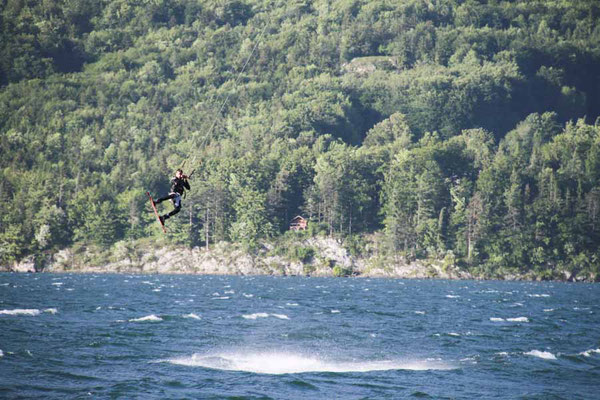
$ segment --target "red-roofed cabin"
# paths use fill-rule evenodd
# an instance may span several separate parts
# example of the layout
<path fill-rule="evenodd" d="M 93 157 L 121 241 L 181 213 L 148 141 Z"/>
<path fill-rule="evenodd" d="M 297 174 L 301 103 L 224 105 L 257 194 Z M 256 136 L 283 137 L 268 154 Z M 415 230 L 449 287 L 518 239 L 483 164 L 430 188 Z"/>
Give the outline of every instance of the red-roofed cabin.
<path fill-rule="evenodd" d="M 291 220 L 290 225 L 290 230 L 294 230 L 297 231 L 302 230 L 306 230 L 307 228 L 307 220 L 301 216 L 297 216 Z"/>

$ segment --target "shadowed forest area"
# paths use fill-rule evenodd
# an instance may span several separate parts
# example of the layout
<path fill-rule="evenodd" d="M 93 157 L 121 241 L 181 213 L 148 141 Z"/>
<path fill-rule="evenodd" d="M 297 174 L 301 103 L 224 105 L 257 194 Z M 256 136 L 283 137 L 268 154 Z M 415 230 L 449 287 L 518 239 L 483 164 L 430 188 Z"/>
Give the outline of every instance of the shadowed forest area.
<path fill-rule="evenodd" d="M 364 237 L 377 234 L 384 253 L 405 259 L 447 259 L 469 270 L 493 276 L 508 271 L 533 271 L 543 278 L 585 272 L 598 277 L 600 257 L 600 3 L 594 0 L 468 1 L 457 0 L 3 0 L 0 7 L 0 264 L 10 264 L 32 254 L 50 255 L 62 248 L 93 245 L 104 249 L 123 242 L 152 240 L 163 245 L 207 246 L 224 240 L 239 243 L 251 252 L 265 239 L 286 238 L 290 219 L 300 214 L 310 220 L 307 235 L 332 235 L 352 244 L 354 251 L 365 251 Z M 181 213 L 169 221 L 163 238 L 144 193 L 165 194 L 173 171 L 184 163 L 187 172 L 196 169 Z"/>

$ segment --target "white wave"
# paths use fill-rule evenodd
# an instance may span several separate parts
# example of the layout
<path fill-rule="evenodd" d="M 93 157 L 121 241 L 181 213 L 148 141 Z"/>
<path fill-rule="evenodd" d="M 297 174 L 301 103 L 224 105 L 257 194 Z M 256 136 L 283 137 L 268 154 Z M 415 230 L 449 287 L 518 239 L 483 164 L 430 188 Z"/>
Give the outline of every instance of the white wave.
<path fill-rule="evenodd" d="M 8 286 L 11 284 L 9 283 L 4 283 L 0 284 L 0 286 Z"/>
<path fill-rule="evenodd" d="M 56 314 L 58 312 L 57 308 L 49 308 L 44 310 L 45 313 Z"/>
<path fill-rule="evenodd" d="M 489 319 L 491 320 L 489 321 L 496 322 L 523 322 L 527 323 L 530 322 L 528 318 L 526 317 L 520 317 L 508 318 L 504 319 L 504 318 L 493 317 Z"/>
<path fill-rule="evenodd" d="M 255 296 L 253 294 L 249 294 L 243 293 L 243 296 L 247 298 L 251 298 Z"/>
<path fill-rule="evenodd" d="M 0 358 L 4 356 L 4 354 L 2 350 L 0 348 Z"/>
<path fill-rule="evenodd" d="M 416 311 L 413 313 L 420 315 L 424 315 L 427 313 L 424 311 Z"/>
<path fill-rule="evenodd" d="M 336 309 L 332 309 L 331 312 L 333 314 L 340 313 L 341 311 Z"/>
<path fill-rule="evenodd" d="M 292 306 L 296 307 L 294 306 L 299 306 L 299 304 L 297 303 L 286 303 L 287 306 Z"/>
<path fill-rule="evenodd" d="M 190 314 L 183 315 L 183 318 L 192 319 L 200 320 L 201 318 L 201 317 L 194 313 L 190 313 Z"/>
<path fill-rule="evenodd" d="M 549 309 L 545 309 L 542 311 L 547 312 L 551 312 L 555 311 L 555 310 L 551 308 Z"/>
<path fill-rule="evenodd" d="M 449 298 L 460 298 L 460 296 L 458 295 L 447 295 L 444 297 Z"/>
<path fill-rule="evenodd" d="M 600 349 L 592 349 L 579 353 L 579 355 L 582 355 L 586 357 L 591 357 L 591 356 L 593 353 L 600 354 Z"/>
<path fill-rule="evenodd" d="M 458 337 L 461 336 L 459 333 L 454 332 L 450 332 L 446 335 Z"/>
<path fill-rule="evenodd" d="M 243 315 L 241 316 L 245 319 L 250 319 L 254 320 L 258 318 L 265 318 L 269 317 L 269 314 L 267 313 L 253 313 L 255 314 Z"/>
<path fill-rule="evenodd" d="M 288 316 L 284 314 L 279 314 L 259 313 L 255 313 L 253 314 L 243 315 L 241 316 L 245 319 L 257 320 L 255 319 L 261 318 L 276 317 L 274 318 L 289 320 Z"/>
<path fill-rule="evenodd" d="M 130 319 L 129 322 L 143 322 L 147 321 L 156 322 L 162 321 L 162 318 L 159 317 L 153 314 L 150 315 L 138 318 Z"/>
<path fill-rule="evenodd" d="M 61 282 L 55 282 L 51 284 L 54 286 L 61 286 L 65 283 Z"/>
<path fill-rule="evenodd" d="M 528 323 L 529 321 L 530 320 L 526 317 L 517 317 L 515 318 L 507 318 L 506 321 L 511 322 L 524 322 Z"/>
<path fill-rule="evenodd" d="M 531 350 L 533 351 L 525 352 L 524 354 L 548 360 L 556 360 L 556 356 L 553 354 L 549 352 L 536 350 Z"/>
<path fill-rule="evenodd" d="M 530 294 L 527 296 L 534 298 L 546 298 L 551 296 L 548 294 Z"/>
<path fill-rule="evenodd" d="M 316 372 L 362 372 L 392 370 L 446 370 L 454 368 L 440 361 L 427 360 L 423 361 L 377 360 L 352 361 L 330 360 L 301 354 L 272 352 L 262 353 L 252 353 L 235 352 L 231 353 L 209 354 L 195 354 L 190 357 L 177 358 L 164 361 L 174 364 L 193 367 L 201 367 L 220 370 L 241 371 L 264 374 L 286 374 Z"/>
<path fill-rule="evenodd" d="M 15 309 L 11 310 L 0 310 L 0 315 L 19 315 L 36 316 L 40 314 L 41 313 L 39 309 Z"/>

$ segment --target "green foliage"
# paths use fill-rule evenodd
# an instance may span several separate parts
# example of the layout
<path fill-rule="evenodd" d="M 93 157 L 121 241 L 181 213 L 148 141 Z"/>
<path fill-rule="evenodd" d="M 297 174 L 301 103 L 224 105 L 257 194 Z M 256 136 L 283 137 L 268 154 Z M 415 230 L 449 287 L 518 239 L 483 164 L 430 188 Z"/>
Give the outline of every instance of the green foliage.
<path fill-rule="evenodd" d="M 303 263 L 307 263 L 311 261 L 315 254 L 315 249 L 309 246 L 292 246 L 288 252 L 289 256 L 292 260 L 299 261 Z"/>
<path fill-rule="evenodd" d="M 349 268 L 342 267 L 338 265 L 337 265 L 333 267 L 333 276 L 338 277 L 346 277 L 351 275 L 352 274 L 352 270 Z"/>
<path fill-rule="evenodd" d="M 453 261 L 492 276 L 498 271 L 535 271 L 548 277 L 598 273 L 600 235 L 600 140 L 596 121 L 600 111 L 600 5 L 591 1 L 467 2 L 455 0 L 390 2 L 381 0 L 290 2 L 191 0 L 64 0 L 54 1 L 6 0 L 0 8 L 0 263 L 11 263 L 30 254 L 55 251 L 78 242 L 103 248 L 148 236 L 157 241 L 160 234 L 144 194 L 164 195 L 170 173 L 188 159 L 186 170 L 196 169 L 182 212 L 169 221 L 166 242 L 206 247 L 228 239 L 255 250 L 262 239 L 282 235 L 297 214 L 309 219 L 308 235 L 342 236 L 352 251 L 363 251 L 359 236 L 382 231 L 393 252 L 416 258 L 443 258 L 453 253 Z M 299 250 L 298 259 L 309 258 L 309 250 Z"/>

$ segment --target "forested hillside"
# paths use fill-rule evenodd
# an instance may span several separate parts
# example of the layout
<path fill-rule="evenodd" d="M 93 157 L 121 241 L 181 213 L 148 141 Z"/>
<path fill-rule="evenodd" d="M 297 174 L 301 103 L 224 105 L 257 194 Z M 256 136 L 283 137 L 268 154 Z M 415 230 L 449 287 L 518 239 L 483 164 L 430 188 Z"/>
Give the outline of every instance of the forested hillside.
<path fill-rule="evenodd" d="M 362 235 L 377 233 L 382 239 L 380 251 L 406 259 L 443 258 L 491 276 L 498 270 L 533 271 L 550 278 L 563 271 L 596 273 L 600 271 L 600 3 L 594 0 L 481 1 L 430 0 L 2 0 L 0 10 L 0 265 L 9 263 L 31 254 L 49 254 L 67 246 L 96 245 L 107 248 L 118 242 L 161 236 L 144 193 L 165 194 L 173 171 L 185 161 L 186 172 L 196 169 L 182 212 L 168 222 L 167 242 L 196 246 L 225 240 L 241 243 L 251 252 L 262 238 L 279 238 L 296 214 L 310 218 L 310 234 L 327 234 L 347 239 L 359 252 Z"/>

